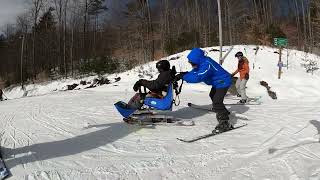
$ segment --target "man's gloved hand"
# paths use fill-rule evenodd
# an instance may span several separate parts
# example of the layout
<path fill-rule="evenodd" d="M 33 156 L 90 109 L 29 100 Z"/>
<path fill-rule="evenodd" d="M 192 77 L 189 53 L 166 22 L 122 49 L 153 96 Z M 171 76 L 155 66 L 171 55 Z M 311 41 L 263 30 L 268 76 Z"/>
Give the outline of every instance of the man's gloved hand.
<path fill-rule="evenodd" d="M 247 72 L 245 75 L 245 79 L 248 80 L 249 78 L 249 74 Z"/>
<path fill-rule="evenodd" d="M 142 79 L 139 80 L 134 84 L 133 89 L 135 92 L 139 90 L 139 89 L 142 85 Z"/>
<path fill-rule="evenodd" d="M 148 81 L 144 79 L 141 79 L 139 80 L 134 84 L 133 89 L 134 91 L 138 91 L 141 86 L 145 86 L 145 85 Z"/>
<path fill-rule="evenodd" d="M 176 75 L 174 80 L 177 81 L 181 80 L 185 74 L 189 73 L 187 72 L 181 72 Z"/>

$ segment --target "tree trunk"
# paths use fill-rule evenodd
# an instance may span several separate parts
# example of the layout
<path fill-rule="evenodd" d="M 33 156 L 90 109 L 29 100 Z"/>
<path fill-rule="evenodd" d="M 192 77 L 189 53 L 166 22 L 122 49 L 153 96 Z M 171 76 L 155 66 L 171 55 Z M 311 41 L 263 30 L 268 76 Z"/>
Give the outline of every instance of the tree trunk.
<path fill-rule="evenodd" d="M 151 38 L 151 59 L 153 62 L 154 58 L 154 51 L 155 53 L 154 40 L 153 27 L 152 23 L 151 12 L 149 2 L 149 0 L 146 0 L 147 10 L 148 17 L 148 21 L 149 35 L 150 33 L 149 38 L 149 42 L 150 40 L 150 36 Z"/>
<path fill-rule="evenodd" d="M 67 80 L 67 69 L 66 54 L 66 37 L 67 29 L 66 31 L 67 21 L 67 14 L 68 0 L 65 0 L 64 13 L 64 24 L 63 28 L 64 32 L 63 39 L 63 53 L 64 69 L 65 77 Z"/>
<path fill-rule="evenodd" d="M 301 0 L 302 13 L 303 17 L 302 16 L 303 22 L 303 29 L 304 43 L 303 43 L 304 45 L 303 49 L 305 52 L 306 48 L 308 48 L 307 35 L 306 28 L 307 28 L 306 23 L 305 10 L 304 6 L 304 2 L 303 1 L 305 0 Z M 307 44 L 307 47 L 304 46 L 306 46 Z"/>
<path fill-rule="evenodd" d="M 311 54 L 313 52 L 314 44 L 314 42 L 312 32 L 312 27 L 311 12 L 311 5 L 309 5 L 308 12 L 308 25 L 309 35 L 309 39 L 310 45 L 309 45 L 311 50 Z"/>
<path fill-rule="evenodd" d="M 32 47 L 32 63 L 33 67 L 32 68 L 33 76 L 33 80 L 37 79 L 36 78 L 36 40 L 37 36 L 36 31 L 37 20 L 41 9 L 42 7 L 43 0 L 33 0 L 34 13 L 33 25 L 34 30 L 33 28 Z"/>
<path fill-rule="evenodd" d="M 85 8 L 84 17 L 83 32 L 83 58 L 87 61 L 88 56 L 87 55 L 87 37 L 86 39 L 87 35 L 87 23 L 88 7 L 88 0 L 85 0 Z"/>
<path fill-rule="evenodd" d="M 300 35 L 300 27 L 299 12 L 299 8 L 298 10 L 299 7 L 297 1 L 298 0 L 294 0 L 295 4 L 296 21 L 297 29 L 298 33 L 297 31 L 298 41 L 298 45 L 301 49 L 300 44 L 301 44 L 300 40 L 301 42 L 300 38 L 301 40 Z"/>
<path fill-rule="evenodd" d="M 254 12 L 257 23 L 259 21 L 259 17 L 257 5 L 256 0 L 253 0 L 254 6 Z"/>
<path fill-rule="evenodd" d="M 71 69 L 71 73 L 72 77 L 74 77 L 74 73 L 73 60 L 73 51 L 74 37 L 74 28 L 72 25 L 71 30 L 71 37 L 70 52 L 70 57 Z"/>
<path fill-rule="evenodd" d="M 210 4 L 211 0 L 208 0 L 207 2 L 207 6 L 208 16 L 207 14 L 208 20 L 208 45 L 211 46 L 211 13 L 210 9 L 211 3 Z"/>
<path fill-rule="evenodd" d="M 231 15 L 230 5 L 229 1 L 226 1 L 227 6 L 226 9 L 227 7 L 228 16 L 226 17 L 228 17 L 227 21 L 228 19 L 228 23 L 229 29 L 228 27 L 229 31 L 229 44 L 232 45 L 233 44 L 232 39 L 232 30 Z"/>

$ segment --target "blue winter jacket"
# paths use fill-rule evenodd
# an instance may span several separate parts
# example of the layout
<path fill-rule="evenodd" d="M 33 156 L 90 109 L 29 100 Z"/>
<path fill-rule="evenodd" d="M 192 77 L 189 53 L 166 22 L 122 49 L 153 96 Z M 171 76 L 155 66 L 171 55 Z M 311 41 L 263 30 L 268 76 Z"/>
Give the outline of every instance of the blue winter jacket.
<path fill-rule="evenodd" d="M 198 48 L 197 48 L 192 49 L 192 50 L 187 57 L 191 63 L 195 64 L 198 66 L 183 76 L 183 80 L 184 80 L 189 83 L 196 83 L 203 82 L 216 88 L 226 88 L 230 87 L 231 83 L 231 75 L 216 62 L 209 57 L 205 56 L 203 51 L 202 50 Z"/>

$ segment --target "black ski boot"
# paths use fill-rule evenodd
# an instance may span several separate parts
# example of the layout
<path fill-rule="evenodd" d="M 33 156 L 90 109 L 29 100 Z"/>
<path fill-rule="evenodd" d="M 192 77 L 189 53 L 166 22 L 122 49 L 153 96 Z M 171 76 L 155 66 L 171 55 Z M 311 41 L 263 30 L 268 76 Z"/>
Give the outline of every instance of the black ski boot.
<path fill-rule="evenodd" d="M 216 116 L 218 121 L 218 125 L 214 128 L 216 129 L 212 131 L 214 132 L 223 132 L 233 129 L 233 126 L 228 122 L 229 120 L 228 112 L 224 112 L 222 113 L 217 113 Z"/>
<path fill-rule="evenodd" d="M 223 132 L 233 129 L 233 126 L 227 121 L 223 121 L 219 123 L 215 128 L 216 129 L 212 131 L 214 132 L 221 132 L 219 133 Z"/>

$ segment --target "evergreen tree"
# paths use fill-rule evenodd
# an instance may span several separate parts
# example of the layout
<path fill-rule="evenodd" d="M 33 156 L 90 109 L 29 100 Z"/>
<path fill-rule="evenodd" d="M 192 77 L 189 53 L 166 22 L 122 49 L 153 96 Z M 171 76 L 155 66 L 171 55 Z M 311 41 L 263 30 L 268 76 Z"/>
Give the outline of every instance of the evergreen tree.
<path fill-rule="evenodd" d="M 49 8 L 49 10 L 44 13 L 42 17 L 41 17 L 39 22 L 36 26 L 36 32 L 39 33 L 45 34 L 46 33 L 54 32 L 56 28 L 56 26 L 55 28 L 56 22 L 54 20 L 54 15 L 53 17 L 52 11 L 54 10 L 53 8 Z"/>

